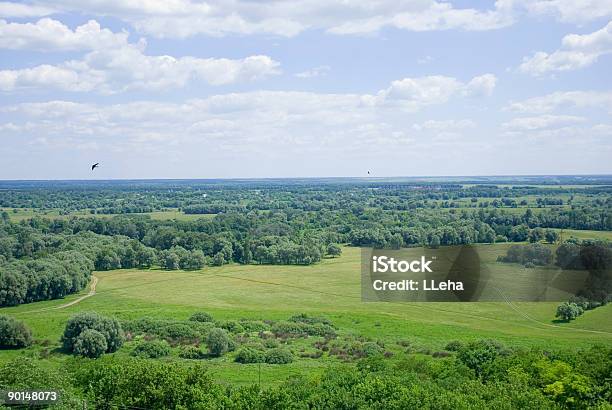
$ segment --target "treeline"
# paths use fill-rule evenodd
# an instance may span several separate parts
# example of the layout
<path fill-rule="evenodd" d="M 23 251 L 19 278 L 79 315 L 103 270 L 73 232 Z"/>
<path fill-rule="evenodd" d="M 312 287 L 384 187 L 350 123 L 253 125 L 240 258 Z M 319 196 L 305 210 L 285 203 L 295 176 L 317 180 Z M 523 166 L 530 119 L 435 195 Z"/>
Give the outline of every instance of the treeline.
<path fill-rule="evenodd" d="M 93 268 L 93 264 L 90 259 L 78 252 L 72 251 L 62 251 L 49 256 L 31 260 L 12 260 L 8 262 L 0 263 L 0 306 L 10 306 L 44 300 L 60 298 L 72 293 L 77 292 L 84 288 L 88 282 Z"/>

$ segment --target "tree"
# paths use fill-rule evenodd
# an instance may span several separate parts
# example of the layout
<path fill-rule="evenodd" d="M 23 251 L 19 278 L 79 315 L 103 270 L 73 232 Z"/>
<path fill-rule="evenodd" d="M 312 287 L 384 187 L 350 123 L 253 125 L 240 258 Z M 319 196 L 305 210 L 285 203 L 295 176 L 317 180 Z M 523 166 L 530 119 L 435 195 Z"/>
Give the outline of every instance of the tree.
<path fill-rule="evenodd" d="M 559 238 L 559 234 L 558 232 L 551 229 L 547 229 L 545 232 L 545 238 L 548 243 L 556 243 Z"/>
<path fill-rule="evenodd" d="M 69 352 L 73 352 L 77 339 L 81 333 L 88 329 L 92 329 L 101 333 L 105 338 L 107 346 L 106 353 L 116 352 L 123 343 L 123 331 L 120 324 L 116 319 L 102 316 L 94 312 L 84 312 L 74 315 L 67 323 L 61 340 L 65 350 Z"/>
<path fill-rule="evenodd" d="M 163 252 L 162 257 L 163 266 L 165 269 L 172 270 L 178 270 L 180 266 L 180 259 L 178 255 L 174 252 L 169 250 Z"/>
<path fill-rule="evenodd" d="M 330 243 L 327 247 L 326 253 L 331 256 L 334 257 L 340 256 L 342 252 L 342 251 L 341 247 L 336 244 L 332 243 Z"/>
<path fill-rule="evenodd" d="M 539 242 L 544 239 L 545 235 L 544 231 L 542 228 L 538 227 L 529 231 L 528 236 L 528 238 L 529 242 L 534 243 Z"/>
<path fill-rule="evenodd" d="M 568 322 L 575 319 L 579 316 L 583 314 L 583 309 L 575 303 L 568 302 L 564 302 L 558 306 L 555 317 L 560 318 L 565 321 Z"/>
<path fill-rule="evenodd" d="M 105 336 L 99 331 L 92 329 L 86 329 L 76 338 L 73 349 L 73 354 L 91 358 L 97 358 L 101 356 L 106 352 L 108 348 Z"/>
<path fill-rule="evenodd" d="M 32 337 L 30 329 L 22 322 L 18 321 L 11 317 L 4 315 L 0 315 L 0 349 L 22 348 L 30 346 L 32 343 Z"/>
<path fill-rule="evenodd" d="M 213 328 L 209 333 L 206 341 L 210 354 L 214 356 L 221 356 L 228 351 L 230 344 L 230 339 L 227 333 L 224 329 L 218 328 Z"/>

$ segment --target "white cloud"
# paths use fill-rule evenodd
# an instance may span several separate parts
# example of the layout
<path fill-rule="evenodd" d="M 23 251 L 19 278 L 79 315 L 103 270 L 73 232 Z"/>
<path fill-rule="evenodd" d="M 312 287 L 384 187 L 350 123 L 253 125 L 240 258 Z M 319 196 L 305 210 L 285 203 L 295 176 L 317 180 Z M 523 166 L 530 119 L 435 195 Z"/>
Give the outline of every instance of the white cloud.
<path fill-rule="evenodd" d="M 57 65 L 43 65 L 32 68 L 0 71 L 0 90 L 7 91 L 34 88 L 48 88 L 69 91 L 95 91 L 105 94 L 109 94 L 133 90 L 162 90 L 176 87 L 181 88 L 193 82 L 202 82 L 212 85 L 219 85 L 256 80 L 279 72 L 279 63 L 266 56 L 250 56 L 243 59 L 208 58 L 160 56 L 149 56 L 144 54 L 144 42 L 113 49 L 103 49 L 86 54 L 83 60 L 73 60 Z"/>
<path fill-rule="evenodd" d="M 91 20 L 73 30 L 59 21 L 44 17 L 35 23 L 10 23 L 4 20 L 0 20 L 0 48 L 11 49 L 23 49 L 45 51 L 95 50 L 122 47 L 128 44 L 128 32 L 114 33 L 108 29 L 102 29 L 97 21 Z"/>
<path fill-rule="evenodd" d="M 583 35 L 571 34 L 564 37 L 562 41 L 562 47 L 558 50 L 552 53 L 538 52 L 530 58 L 524 58 L 523 63 L 520 65 L 519 70 L 534 75 L 540 75 L 551 72 L 558 71 L 569 71 L 589 66 L 595 63 L 601 56 L 612 53 L 612 20 L 606 26 L 599 30 L 592 33 Z"/>
<path fill-rule="evenodd" d="M 330 67 L 326 65 L 322 65 L 302 72 L 296 73 L 295 76 L 299 78 L 311 78 L 315 77 L 324 76 L 330 71 Z"/>
<path fill-rule="evenodd" d="M 493 8 L 483 10 L 472 8 L 456 8 L 449 3 L 435 0 L 423 0 L 399 2 L 392 0 L 359 0 L 355 1 L 331 0 L 282 0 L 263 2 L 253 2 L 249 0 L 237 0 L 233 1 L 213 0 L 205 2 L 193 0 L 144 0 L 124 1 L 120 0 L 96 1 L 55 0 L 53 6 L 62 11 L 72 11 L 101 16 L 114 16 L 132 24 L 141 32 L 159 37 L 174 37 L 182 38 L 200 34 L 215 36 L 234 34 L 251 34 L 264 33 L 285 36 L 293 36 L 307 29 L 320 29 L 339 34 L 374 33 L 386 27 L 415 31 L 458 29 L 465 30 L 489 30 L 507 26 L 513 23 L 512 1 L 498 0 Z"/>
<path fill-rule="evenodd" d="M 142 101 L 104 106 L 63 101 L 52 101 L 44 103 L 23 103 L 0 108 L 0 123 L 5 116 L 15 126 L 29 125 L 31 135 L 45 135 L 52 141 L 58 138 L 93 139 L 101 145 L 137 146 L 151 142 L 160 149 L 184 141 L 195 143 L 215 141 L 221 149 L 232 147 L 239 149 L 264 150 L 268 148 L 277 153 L 279 144 L 287 147 L 304 145 L 304 149 L 318 150 L 329 144 L 357 149 L 374 143 L 373 139 L 405 144 L 411 137 L 406 133 L 413 121 L 409 116 L 396 114 L 407 106 L 413 110 L 435 104 L 443 104 L 453 96 L 461 97 L 467 84 L 448 77 L 433 78 L 405 79 L 376 94 L 329 94 L 287 91 L 261 91 L 215 95 L 202 99 L 194 99 L 179 103 Z M 470 119 L 449 121 L 427 121 L 422 125 L 425 129 L 439 132 L 466 129 L 474 125 Z M 454 85 L 454 92 L 447 94 L 443 89 L 445 84 Z M 363 103 L 369 98 L 378 99 L 376 104 Z M 388 90 L 393 90 L 392 95 L 386 96 Z"/>
<path fill-rule="evenodd" d="M 523 5 L 531 14 L 540 15 L 553 15 L 563 22 L 576 23 L 583 23 L 600 18 L 607 18 L 612 17 L 612 3 L 608 0 L 582 0 L 578 1 L 566 0 L 524 0 Z"/>
<path fill-rule="evenodd" d="M 608 91 L 570 91 L 566 92 L 557 92 L 542 96 L 534 97 L 521 101 L 510 103 L 508 110 L 533 114 L 548 113 L 552 112 L 560 108 L 568 107 L 573 108 L 586 108 L 599 107 L 604 108 L 612 112 L 612 92 Z"/>
<path fill-rule="evenodd" d="M 364 101 L 371 104 L 379 104 L 384 103 L 391 104 L 395 103 L 401 105 L 405 110 L 414 111 L 429 105 L 446 103 L 452 97 L 457 95 L 473 97 L 479 96 L 490 95 L 495 87 L 496 77 L 490 73 L 472 78 L 468 83 L 464 83 L 452 77 L 438 75 L 414 78 L 405 78 L 400 80 L 393 81 L 387 89 L 381 91 L 375 96 L 364 96 Z"/>
<path fill-rule="evenodd" d="M 426 130 L 441 131 L 453 131 L 462 130 L 475 127 L 476 123 L 472 120 L 468 119 L 464 119 L 460 120 L 428 120 L 420 124 L 413 124 L 412 128 L 418 131 Z"/>
<path fill-rule="evenodd" d="M 48 15 L 53 13 L 55 9 L 45 6 L 41 6 L 25 4 L 21 3 L 9 2 L 0 2 L 0 17 L 9 18 L 15 18 L 38 17 Z"/>
<path fill-rule="evenodd" d="M 531 131 L 558 127 L 562 125 L 585 122 L 586 118 L 577 116 L 563 115 L 540 115 L 542 116 L 523 117 L 515 118 L 501 125 L 503 128 L 511 130 L 520 130 Z"/>

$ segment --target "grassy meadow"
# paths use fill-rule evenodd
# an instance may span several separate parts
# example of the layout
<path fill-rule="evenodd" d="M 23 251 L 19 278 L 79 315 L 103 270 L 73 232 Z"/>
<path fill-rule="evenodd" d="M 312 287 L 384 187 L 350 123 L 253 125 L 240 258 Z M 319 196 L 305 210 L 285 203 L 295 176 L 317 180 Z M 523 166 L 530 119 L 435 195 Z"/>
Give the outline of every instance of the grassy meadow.
<path fill-rule="evenodd" d="M 360 286 L 360 248 L 344 247 L 342 257 L 324 259 L 321 263 L 309 266 L 245 265 L 232 264 L 219 267 L 207 267 L 200 271 L 120 270 L 94 273 L 99 278 L 95 295 L 68 307 L 62 306 L 84 295 L 87 291 L 58 300 L 33 303 L 0 309 L 0 314 L 8 314 L 23 321 L 32 328 L 37 343 L 30 348 L 18 351 L 0 351 L 0 363 L 18 355 L 43 356 L 51 367 L 70 357 L 55 350 L 66 322 L 75 312 L 94 311 L 124 319 L 133 319 L 145 316 L 186 320 L 195 311 L 207 311 L 217 319 L 285 319 L 299 312 L 326 316 L 339 327 L 339 334 L 347 337 L 360 336 L 383 341 L 390 351 L 403 351 L 398 341 L 408 341 L 419 350 L 439 351 L 451 340 L 497 339 L 512 346 L 566 348 L 612 343 L 612 305 L 588 311 L 572 323 L 554 323 L 556 303 L 501 303 L 489 302 L 467 303 L 406 303 L 362 302 Z M 317 372 L 337 359 L 325 356 L 319 359 L 301 358 L 288 365 L 261 365 L 262 384 L 278 383 L 291 374 Z M 238 383 L 255 383 L 259 375 L 259 366 L 233 363 L 231 355 L 209 360 L 212 372 L 219 381 Z M 478 245 L 483 263 L 490 269 L 506 270 L 509 275 L 523 266 L 498 263 L 496 259 L 509 245 Z M 313 343 L 309 339 L 292 340 L 291 350 L 307 350 Z M 115 355 L 128 355 L 133 342 L 129 342 Z M 164 360 L 182 360 L 175 355 Z"/>

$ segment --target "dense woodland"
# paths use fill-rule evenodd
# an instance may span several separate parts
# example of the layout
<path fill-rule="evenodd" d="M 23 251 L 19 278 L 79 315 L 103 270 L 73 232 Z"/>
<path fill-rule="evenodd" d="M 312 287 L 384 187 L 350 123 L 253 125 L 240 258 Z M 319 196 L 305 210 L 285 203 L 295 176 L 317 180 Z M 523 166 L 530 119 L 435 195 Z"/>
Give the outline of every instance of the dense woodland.
<path fill-rule="evenodd" d="M 558 241 L 559 235 L 552 228 L 612 231 L 612 189 L 611 185 L 565 186 L 499 186 L 492 184 L 469 185 L 429 183 L 301 182 L 168 182 L 143 183 L 37 183 L 9 184 L 0 188 L 0 207 L 4 209 L 0 219 L 0 307 L 62 297 L 83 288 L 93 270 L 159 266 L 166 269 L 199 269 L 205 266 L 232 263 L 251 264 L 313 264 L 328 256 L 338 256 L 339 244 L 392 248 L 415 246 L 440 246 L 476 243 Z M 155 220 L 145 213 L 156 210 L 177 210 L 186 214 L 203 214 L 194 220 Z M 32 218 L 12 222 L 11 211 L 20 209 L 35 209 Z M 56 210 L 64 217 L 47 217 L 44 212 Z"/>

